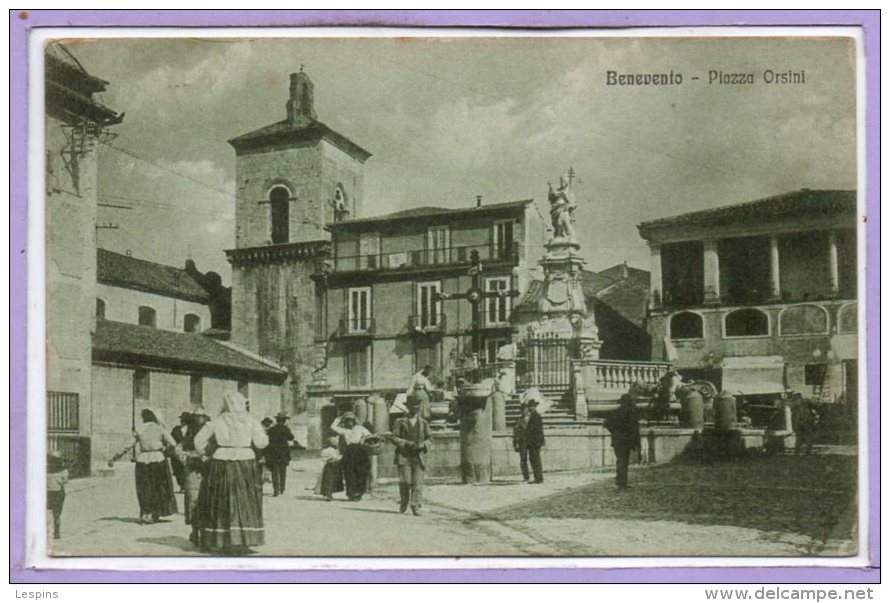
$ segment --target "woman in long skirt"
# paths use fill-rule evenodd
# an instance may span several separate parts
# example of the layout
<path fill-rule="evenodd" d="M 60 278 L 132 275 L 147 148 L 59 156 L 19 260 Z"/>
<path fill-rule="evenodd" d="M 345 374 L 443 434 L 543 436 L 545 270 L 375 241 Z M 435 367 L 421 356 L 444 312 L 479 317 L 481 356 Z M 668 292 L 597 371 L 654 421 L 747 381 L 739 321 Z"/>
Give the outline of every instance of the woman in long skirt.
<path fill-rule="evenodd" d="M 146 408 L 141 411 L 142 423 L 134 429 L 136 459 L 135 476 L 136 488 L 140 511 L 140 521 L 145 524 L 157 522 L 161 518 L 177 513 L 177 504 L 174 493 L 172 473 L 164 450 L 174 447 L 174 443 L 162 421 L 160 414 L 154 409 Z"/>
<path fill-rule="evenodd" d="M 200 488 L 196 512 L 199 545 L 204 548 L 231 554 L 244 552 L 247 548 L 264 544 L 264 526 L 262 512 L 262 493 L 255 452 L 268 446 L 268 438 L 261 424 L 250 416 L 246 410 L 247 400 L 237 392 L 225 394 L 221 414 L 205 425 L 195 438 L 195 448 L 203 451 L 211 441 L 214 449 Z"/>
<path fill-rule="evenodd" d="M 199 541 L 198 523 L 196 519 L 196 512 L 199 492 L 207 460 L 205 451 L 196 449 L 194 444 L 195 436 L 210 419 L 206 414 L 190 414 L 183 438 L 176 448 L 175 455 L 182 465 L 183 472 L 184 512 L 186 525 L 192 526 L 190 541 L 197 545 Z"/>
<path fill-rule="evenodd" d="M 332 501 L 334 493 L 343 491 L 343 479 L 340 464 L 341 456 L 339 450 L 339 437 L 331 437 L 328 441 L 328 446 L 321 451 L 322 469 L 313 493 L 324 496 L 325 500 Z"/>
<path fill-rule="evenodd" d="M 370 458 L 362 443 L 371 433 L 364 427 L 358 424 L 356 416 L 348 412 L 341 416 L 331 425 L 331 429 L 340 435 L 339 441 L 342 457 L 340 464 L 347 496 L 350 501 L 359 501 L 366 491 L 370 473 Z"/>

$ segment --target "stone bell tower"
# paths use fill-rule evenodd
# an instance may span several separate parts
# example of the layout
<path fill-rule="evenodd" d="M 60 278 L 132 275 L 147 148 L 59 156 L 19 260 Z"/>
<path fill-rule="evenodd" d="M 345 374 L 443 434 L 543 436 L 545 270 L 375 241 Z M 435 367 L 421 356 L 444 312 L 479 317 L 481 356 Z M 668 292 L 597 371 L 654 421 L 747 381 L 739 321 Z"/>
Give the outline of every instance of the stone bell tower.
<path fill-rule="evenodd" d="M 292 424 L 311 448 L 318 444 L 313 410 L 307 406 L 306 389 L 321 352 L 314 343 L 324 289 L 313 278 L 322 259 L 330 255 L 330 234 L 324 227 L 331 223 L 362 216 L 363 164 L 372 154 L 317 119 L 313 81 L 302 71 L 291 74 L 284 119 L 227 141 L 236 152 L 236 246 L 226 252 L 233 271 L 231 342 L 288 368 L 289 380 L 282 397 L 282 409 L 294 416 Z M 300 425 L 306 425 L 306 433 L 300 433 Z"/>

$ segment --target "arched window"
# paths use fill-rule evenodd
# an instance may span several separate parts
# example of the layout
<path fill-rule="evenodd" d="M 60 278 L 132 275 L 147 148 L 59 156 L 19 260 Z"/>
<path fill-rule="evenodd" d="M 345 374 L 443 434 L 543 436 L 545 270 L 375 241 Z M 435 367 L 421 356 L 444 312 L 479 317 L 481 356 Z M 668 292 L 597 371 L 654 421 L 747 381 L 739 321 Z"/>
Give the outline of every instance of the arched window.
<path fill-rule="evenodd" d="M 200 331 L 201 323 L 201 317 L 195 314 L 189 313 L 184 316 L 184 331 L 188 333 L 196 333 Z"/>
<path fill-rule="evenodd" d="M 789 307 L 783 310 L 779 317 L 779 333 L 783 335 L 824 334 L 828 332 L 828 316 L 826 311 L 821 307 L 814 305 L 799 305 Z"/>
<path fill-rule="evenodd" d="M 838 313 L 838 331 L 842 333 L 856 333 L 858 330 L 858 313 L 856 304 L 854 303 L 842 306 Z"/>
<path fill-rule="evenodd" d="M 289 211 L 290 193 L 286 187 L 278 186 L 271 190 L 270 195 L 271 217 L 271 236 L 273 244 L 287 243 L 289 240 Z"/>
<path fill-rule="evenodd" d="M 106 306 L 105 301 L 100 298 L 96 298 L 96 319 L 105 319 L 106 310 Z"/>
<path fill-rule="evenodd" d="M 140 306 L 138 309 L 138 324 L 141 326 L 156 327 L 156 313 L 155 309 L 148 306 Z"/>
<path fill-rule="evenodd" d="M 695 313 L 683 311 L 673 315 L 670 320 L 670 335 L 671 339 L 699 339 L 703 338 L 703 320 L 701 316 Z"/>
<path fill-rule="evenodd" d="M 346 196 L 341 187 L 338 186 L 334 193 L 334 221 L 337 222 L 343 221 L 349 219 L 349 214 L 350 214 L 347 202 Z"/>
<path fill-rule="evenodd" d="M 734 310 L 726 315 L 724 321 L 726 337 L 749 337 L 769 335 L 769 318 L 767 314 L 760 310 L 751 308 Z"/>

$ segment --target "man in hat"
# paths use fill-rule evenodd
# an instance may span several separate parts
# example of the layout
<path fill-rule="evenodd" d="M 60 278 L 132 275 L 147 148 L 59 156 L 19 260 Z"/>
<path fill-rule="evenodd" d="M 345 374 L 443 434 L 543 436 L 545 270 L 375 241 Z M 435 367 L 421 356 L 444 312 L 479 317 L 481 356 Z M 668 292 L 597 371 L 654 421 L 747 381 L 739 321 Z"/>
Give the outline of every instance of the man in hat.
<path fill-rule="evenodd" d="M 606 429 L 611 433 L 611 441 L 616 457 L 616 481 L 619 489 L 628 489 L 628 471 L 631 452 L 640 449 L 640 435 L 637 412 L 634 398 L 627 394 L 623 394 L 620 399 L 620 406 L 609 415 L 605 424 Z"/>
<path fill-rule="evenodd" d="M 171 436 L 175 444 L 179 444 L 182 442 L 192 415 L 189 411 L 183 411 L 179 417 L 179 424 L 174 427 L 171 431 Z M 185 467 L 175 455 L 170 458 L 171 469 L 180 491 L 184 490 L 185 476 Z"/>
<path fill-rule="evenodd" d="M 279 496 L 285 492 L 286 480 L 286 471 L 290 461 L 290 444 L 295 438 L 287 423 L 289 417 L 285 412 L 280 412 L 275 416 L 276 424 L 270 427 L 267 432 L 269 443 L 265 450 L 266 465 L 270 470 L 273 488 L 273 496 Z"/>
<path fill-rule="evenodd" d="M 531 466 L 534 479 L 533 484 L 543 484 L 543 470 L 540 452 L 545 443 L 542 417 L 537 411 L 537 407 L 539 403 L 537 399 L 534 398 L 527 400 L 528 412 L 527 422 L 525 430 L 525 443 L 528 453 L 528 458 Z"/>
<path fill-rule="evenodd" d="M 421 402 L 417 397 L 409 397 L 407 402 L 408 416 L 397 419 L 393 427 L 391 438 L 396 447 L 395 461 L 399 471 L 400 512 L 404 513 L 410 505 L 413 515 L 420 515 L 420 510 L 422 506 L 422 492 L 425 469 L 425 454 L 431 446 L 431 435 L 429 424 L 420 412 Z"/>

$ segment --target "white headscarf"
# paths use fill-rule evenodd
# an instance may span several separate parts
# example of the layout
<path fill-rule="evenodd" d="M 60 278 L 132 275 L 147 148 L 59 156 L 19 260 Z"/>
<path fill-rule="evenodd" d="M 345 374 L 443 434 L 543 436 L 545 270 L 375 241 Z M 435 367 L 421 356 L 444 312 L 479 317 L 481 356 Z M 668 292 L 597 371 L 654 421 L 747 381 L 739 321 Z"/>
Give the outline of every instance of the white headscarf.
<path fill-rule="evenodd" d="M 220 416 L 227 413 L 236 414 L 247 414 L 247 398 L 238 392 L 229 392 L 224 395 Z"/>

